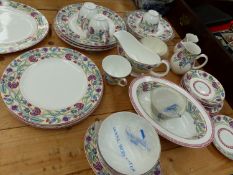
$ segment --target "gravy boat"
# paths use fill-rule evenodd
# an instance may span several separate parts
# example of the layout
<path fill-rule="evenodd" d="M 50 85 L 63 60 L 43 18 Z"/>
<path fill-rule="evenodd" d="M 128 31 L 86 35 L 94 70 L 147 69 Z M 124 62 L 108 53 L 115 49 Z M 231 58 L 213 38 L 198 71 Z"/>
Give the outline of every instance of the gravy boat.
<path fill-rule="evenodd" d="M 147 48 L 142 44 L 132 35 L 128 32 L 123 30 L 116 32 L 112 35 L 118 40 L 119 46 L 118 50 L 119 54 L 127 58 L 128 60 L 131 64 L 133 68 L 133 72 L 130 74 L 133 76 L 139 76 L 145 73 L 149 73 L 151 75 L 155 77 L 162 77 L 168 74 L 170 67 L 168 61 L 164 60 L 161 60 L 160 56 Z M 153 69 L 160 66 L 160 65 L 164 64 L 166 68 L 167 69 L 163 72 L 155 72 Z"/>

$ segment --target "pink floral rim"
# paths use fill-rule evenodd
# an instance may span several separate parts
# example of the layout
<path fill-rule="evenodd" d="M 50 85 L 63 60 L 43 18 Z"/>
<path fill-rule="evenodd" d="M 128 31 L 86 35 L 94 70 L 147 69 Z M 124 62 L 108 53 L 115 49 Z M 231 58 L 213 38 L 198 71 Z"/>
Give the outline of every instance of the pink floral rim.
<path fill-rule="evenodd" d="M 201 143 L 194 143 L 196 144 L 180 141 L 177 137 L 177 139 L 170 136 L 164 132 L 158 127 L 158 128 L 153 125 L 155 129 L 159 134 L 160 135 L 165 138 L 172 142 L 182 146 L 194 148 L 200 148 L 208 146 L 213 140 L 214 138 L 214 129 L 212 120 L 211 120 L 209 115 L 206 112 L 203 106 L 189 94 L 183 89 L 174 83 L 164 79 L 151 77 L 152 76 L 142 76 L 137 78 L 132 81 L 129 87 L 129 96 L 132 104 L 136 112 L 142 117 L 147 118 L 143 109 L 141 111 L 140 106 L 137 105 L 137 101 L 133 96 L 135 95 L 133 94 L 134 90 L 133 89 L 136 83 L 141 80 L 146 80 L 143 82 L 150 81 L 159 82 L 164 84 L 174 86 L 191 101 L 196 103 L 194 104 L 199 107 L 197 108 L 205 115 L 205 119 L 208 120 L 209 126 L 209 130 L 207 127 L 207 132 L 210 132 L 209 136 L 207 140 Z"/>

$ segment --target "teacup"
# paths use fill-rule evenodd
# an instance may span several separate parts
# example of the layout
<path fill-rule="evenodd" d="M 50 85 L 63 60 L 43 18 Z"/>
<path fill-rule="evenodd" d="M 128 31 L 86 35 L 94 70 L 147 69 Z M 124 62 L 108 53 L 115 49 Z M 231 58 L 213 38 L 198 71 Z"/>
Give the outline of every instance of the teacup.
<path fill-rule="evenodd" d="M 80 27 L 84 30 L 86 30 L 88 26 L 88 24 L 93 17 L 97 14 L 97 8 L 96 4 L 95 4 L 91 2 L 85 2 L 81 8 L 78 15 L 78 19 L 79 21 L 81 26 Z"/>
<path fill-rule="evenodd" d="M 158 38 L 149 36 L 149 37 L 142 38 L 140 41 L 142 44 L 153 52 L 157 54 L 163 59 L 165 59 L 167 57 L 168 53 L 168 47 L 166 43 Z"/>
<path fill-rule="evenodd" d="M 117 85 L 122 86 L 122 87 L 127 85 L 127 81 L 126 77 L 131 73 L 132 69 L 132 68 L 128 60 L 121 56 L 117 55 L 110 55 L 106 57 L 105 57 L 103 61 L 102 62 L 102 66 L 105 73 L 105 77 L 108 83 L 112 85 Z"/>
<path fill-rule="evenodd" d="M 119 31 L 114 33 L 114 35 L 117 39 L 118 40 L 120 45 L 118 45 L 118 51 L 121 56 L 126 57 L 131 64 L 133 69 L 132 73 L 130 74 L 133 76 L 140 76 L 143 74 L 149 74 L 156 77 L 162 77 L 168 74 L 170 67 L 168 61 L 164 60 L 161 60 L 160 56 L 157 54 L 153 52 L 140 43 L 133 35 L 125 31 Z M 163 64 L 164 64 L 166 68 L 167 69 L 163 72 L 155 72 L 153 69 L 158 67 Z"/>
<path fill-rule="evenodd" d="M 154 88 L 151 93 L 151 106 L 153 113 L 162 119 L 172 118 L 176 118 L 181 117 L 184 112 L 185 112 L 186 106 L 186 101 L 185 97 L 184 97 L 176 91 L 168 87 L 157 87 L 159 88 Z"/>
<path fill-rule="evenodd" d="M 191 33 L 187 33 L 184 39 L 177 43 L 174 48 L 174 52 L 177 52 L 179 49 L 183 49 L 184 47 L 182 43 L 185 42 L 190 42 L 197 43 L 199 40 L 197 36 Z"/>
<path fill-rule="evenodd" d="M 151 33 L 157 32 L 160 19 L 161 18 L 159 13 L 157 11 L 153 10 L 150 10 L 144 14 L 142 19 L 139 25 L 142 29 L 143 28 L 144 31 L 153 32 Z"/>
<path fill-rule="evenodd" d="M 87 37 L 88 38 L 93 41 L 97 42 L 101 42 L 108 43 L 110 38 L 110 28 L 109 23 L 107 17 L 102 14 L 97 14 L 99 15 L 94 16 L 90 21 L 88 26 Z"/>
<path fill-rule="evenodd" d="M 199 69 L 206 65 L 208 61 L 208 57 L 204 54 L 201 54 L 201 48 L 197 45 L 195 43 L 189 42 L 184 42 L 182 43 L 184 48 L 179 50 L 174 54 L 173 55 L 170 61 L 172 71 L 177 74 L 183 74 L 187 72 L 192 69 Z M 200 65 L 195 65 L 197 60 L 201 58 L 203 58 L 206 60 Z"/>

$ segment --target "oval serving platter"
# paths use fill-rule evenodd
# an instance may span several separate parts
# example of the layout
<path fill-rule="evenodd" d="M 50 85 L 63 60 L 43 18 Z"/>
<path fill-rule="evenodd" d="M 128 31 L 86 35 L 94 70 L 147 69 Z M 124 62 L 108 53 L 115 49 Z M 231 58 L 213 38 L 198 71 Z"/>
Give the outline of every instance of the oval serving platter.
<path fill-rule="evenodd" d="M 204 147 L 210 144 L 213 140 L 213 131 L 214 129 L 210 118 L 201 104 L 183 89 L 177 85 L 169 81 L 148 76 L 142 76 L 132 81 L 132 82 L 129 88 L 129 94 L 131 102 L 133 106 L 137 113 L 148 120 L 152 124 L 159 134 L 172 142 L 176 143 L 176 144 L 188 147 L 197 148 Z M 153 113 L 151 107 L 151 91 L 155 88 L 162 86 L 169 87 L 178 92 L 182 95 L 187 99 L 186 109 L 182 117 L 165 120 L 160 118 Z"/>

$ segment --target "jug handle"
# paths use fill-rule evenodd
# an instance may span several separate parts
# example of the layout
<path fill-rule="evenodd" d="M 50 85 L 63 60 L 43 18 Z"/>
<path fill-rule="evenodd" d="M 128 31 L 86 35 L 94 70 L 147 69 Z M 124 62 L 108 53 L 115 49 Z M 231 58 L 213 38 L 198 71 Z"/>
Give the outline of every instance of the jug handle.
<path fill-rule="evenodd" d="M 168 61 L 166 60 L 162 60 L 160 65 L 164 64 L 166 67 L 166 71 L 162 73 L 157 73 L 152 70 L 150 72 L 151 75 L 155 77 L 160 77 L 158 78 L 163 77 L 166 75 L 167 75 L 170 70 L 170 65 Z"/>
<path fill-rule="evenodd" d="M 195 69 L 199 69 L 206 65 L 208 61 L 208 59 L 207 55 L 203 54 L 200 55 L 195 58 L 194 65 L 192 68 Z M 205 58 L 204 64 L 203 62 L 201 65 L 197 66 L 195 66 L 196 60 L 200 59 L 198 58 L 203 58 L 201 57 Z"/>

